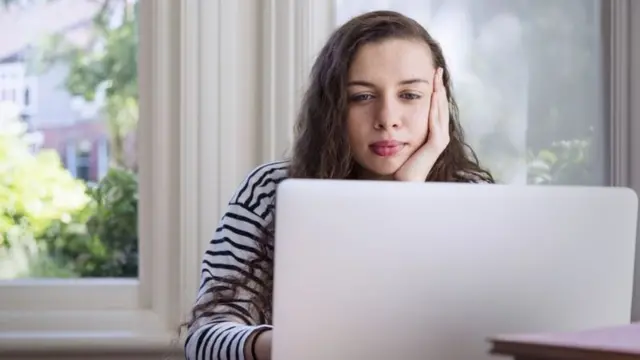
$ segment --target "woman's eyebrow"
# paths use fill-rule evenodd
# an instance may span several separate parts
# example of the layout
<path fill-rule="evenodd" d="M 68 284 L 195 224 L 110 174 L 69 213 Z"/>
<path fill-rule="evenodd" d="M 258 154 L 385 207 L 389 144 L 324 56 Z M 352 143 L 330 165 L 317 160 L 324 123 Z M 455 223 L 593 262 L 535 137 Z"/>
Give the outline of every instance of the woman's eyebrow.
<path fill-rule="evenodd" d="M 430 81 L 426 79 L 418 78 L 413 78 L 411 79 L 403 80 L 398 83 L 400 85 L 408 85 L 418 83 L 423 83 L 430 84 Z M 360 80 L 354 80 L 348 82 L 347 86 L 359 86 L 370 87 L 374 87 L 376 86 L 372 83 L 366 81 Z"/>

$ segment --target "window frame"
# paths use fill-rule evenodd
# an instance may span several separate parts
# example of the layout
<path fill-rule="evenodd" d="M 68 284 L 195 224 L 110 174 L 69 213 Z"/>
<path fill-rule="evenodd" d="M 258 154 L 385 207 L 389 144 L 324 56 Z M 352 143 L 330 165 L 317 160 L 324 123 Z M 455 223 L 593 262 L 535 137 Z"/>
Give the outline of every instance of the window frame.
<path fill-rule="evenodd" d="M 612 87 L 618 87 L 619 103 L 613 107 L 618 109 L 619 124 L 620 129 L 616 132 L 621 141 L 619 151 L 623 154 L 615 159 L 621 163 L 616 167 L 627 170 L 620 170 L 621 185 L 630 187 L 640 194 L 640 142 L 631 139 L 640 139 L 640 103 L 630 100 L 640 98 L 640 23 L 631 20 L 640 17 L 640 3 L 629 0 L 615 0 L 611 2 L 612 7 L 611 26 L 618 35 L 613 38 L 617 40 L 610 50 L 614 53 L 613 59 L 617 59 L 619 71 L 612 81 Z M 640 239 L 636 244 L 635 282 L 633 298 L 632 321 L 640 321 Z"/>
<path fill-rule="evenodd" d="M 184 196 L 186 190 L 179 185 L 198 181 L 200 164 L 185 161 L 183 156 L 190 145 L 184 141 L 192 138 L 201 119 L 185 117 L 193 103 L 186 103 L 180 94 L 195 87 L 192 81 L 198 70 L 185 67 L 185 61 L 194 56 L 194 45 L 183 41 L 198 36 L 199 1 L 185 0 L 140 0 L 140 37 L 139 60 L 140 114 L 139 134 L 140 184 L 139 221 L 140 273 L 138 279 L 92 279 L 14 280 L 0 283 L 0 349 L 3 354 L 38 356 L 57 352 L 90 354 L 143 352 L 167 354 L 181 351 L 177 341 L 178 326 L 186 318 L 182 310 L 187 308 L 195 293 L 192 279 L 198 276 L 197 260 L 193 244 L 199 242 L 184 226 L 189 221 L 180 210 L 194 208 L 194 201 L 199 195 Z M 176 172 L 177 168 L 189 171 Z"/>
<path fill-rule="evenodd" d="M 139 85 L 140 89 L 139 160 L 140 200 L 139 204 L 140 270 L 138 279 L 113 279 L 34 281 L 17 281 L 0 284 L 0 350 L 5 355 L 47 356 L 58 353 L 87 355 L 108 353 L 123 356 L 143 353 L 150 356 L 182 353 L 177 334 L 178 326 L 188 318 L 199 284 L 201 259 L 229 199 L 240 182 L 252 168 L 265 159 L 260 152 L 264 129 L 260 120 L 261 111 L 260 42 L 262 3 L 257 0 L 140 0 Z"/>

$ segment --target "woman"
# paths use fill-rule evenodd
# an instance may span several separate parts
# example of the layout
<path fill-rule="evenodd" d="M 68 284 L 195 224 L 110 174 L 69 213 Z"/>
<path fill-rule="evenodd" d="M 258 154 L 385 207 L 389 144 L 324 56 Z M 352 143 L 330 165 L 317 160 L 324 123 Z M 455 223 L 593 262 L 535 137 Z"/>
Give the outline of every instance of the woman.
<path fill-rule="evenodd" d="M 451 93 L 450 77 L 440 46 L 418 23 L 398 13 L 380 10 L 356 17 L 335 31 L 321 51 L 312 69 L 310 86 L 305 96 L 296 125 L 297 136 L 291 161 L 266 164 L 254 170 L 244 181 L 233 196 L 204 258 L 200 290 L 185 345 L 187 359 L 269 360 L 271 346 L 271 305 L 273 277 L 273 215 L 277 185 L 286 178 L 366 179 L 410 181 L 493 182 L 492 176 L 480 167 L 474 153 L 465 143 L 458 119 L 458 109 Z"/>

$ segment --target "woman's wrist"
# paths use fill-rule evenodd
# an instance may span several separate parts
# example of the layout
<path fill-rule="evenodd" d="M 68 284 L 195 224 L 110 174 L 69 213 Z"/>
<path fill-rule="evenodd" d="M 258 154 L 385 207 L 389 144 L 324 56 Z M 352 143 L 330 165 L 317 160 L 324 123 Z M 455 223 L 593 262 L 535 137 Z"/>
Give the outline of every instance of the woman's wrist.
<path fill-rule="evenodd" d="M 271 360 L 271 344 L 272 332 L 270 328 L 265 328 L 256 331 L 253 335 L 250 344 L 251 358 L 254 360 Z"/>

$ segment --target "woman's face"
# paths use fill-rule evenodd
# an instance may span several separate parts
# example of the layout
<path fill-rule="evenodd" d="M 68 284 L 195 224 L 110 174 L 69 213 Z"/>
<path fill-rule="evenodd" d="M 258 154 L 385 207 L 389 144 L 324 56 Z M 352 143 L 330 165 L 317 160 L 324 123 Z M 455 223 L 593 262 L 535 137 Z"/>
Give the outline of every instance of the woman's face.
<path fill-rule="evenodd" d="M 428 131 L 428 117 L 435 70 L 430 50 L 426 44 L 418 41 L 398 39 L 391 39 L 362 46 L 356 54 L 348 74 L 348 92 L 349 102 L 347 120 L 347 129 L 349 141 L 355 161 L 363 168 L 364 172 L 360 177 L 372 179 L 390 179 L 412 154 L 425 143 Z"/>

